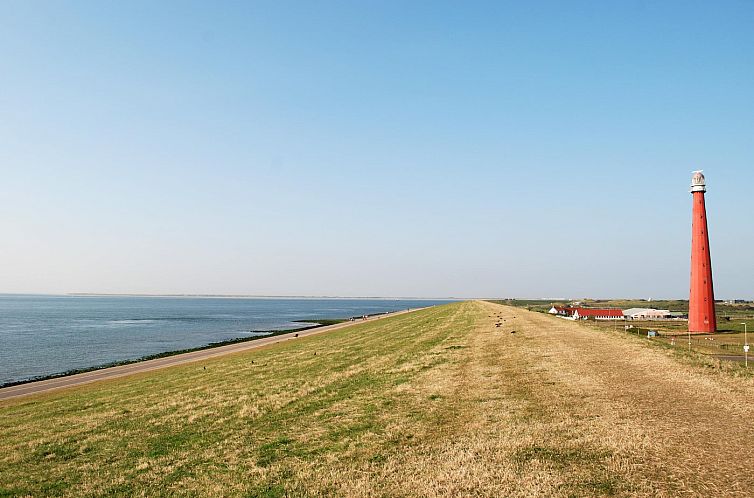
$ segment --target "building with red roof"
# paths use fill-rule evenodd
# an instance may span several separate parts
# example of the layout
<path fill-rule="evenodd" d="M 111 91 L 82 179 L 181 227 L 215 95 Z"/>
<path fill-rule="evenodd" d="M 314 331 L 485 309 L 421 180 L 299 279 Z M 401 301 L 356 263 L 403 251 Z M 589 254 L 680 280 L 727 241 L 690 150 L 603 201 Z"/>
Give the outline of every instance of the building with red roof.
<path fill-rule="evenodd" d="M 587 319 L 592 318 L 598 320 L 621 320 L 625 319 L 624 312 L 620 309 L 615 309 L 611 308 L 603 309 L 580 307 L 574 307 L 554 305 L 549 311 L 549 313 L 557 316 L 575 319 Z"/>
<path fill-rule="evenodd" d="M 573 308 L 571 315 L 575 320 L 592 318 L 598 320 L 621 320 L 625 319 L 622 309 L 601 309 L 577 307 L 578 308 Z"/>

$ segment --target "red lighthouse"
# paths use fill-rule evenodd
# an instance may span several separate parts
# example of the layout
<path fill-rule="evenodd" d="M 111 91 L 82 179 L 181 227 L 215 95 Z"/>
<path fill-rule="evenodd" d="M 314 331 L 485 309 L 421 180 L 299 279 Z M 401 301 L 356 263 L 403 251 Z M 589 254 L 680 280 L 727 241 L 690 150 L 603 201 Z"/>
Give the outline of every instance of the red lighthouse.
<path fill-rule="evenodd" d="M 692 177 L 691 191 L 693 199 L 692 242 L 690 290 L 688 324 L 690 333 L 714 333 L 716 329 L 716 320 L 709 241 L 707 226 L 705 199 L 706 185 L 704 176 L 701 171 L 695 171 Z"/>

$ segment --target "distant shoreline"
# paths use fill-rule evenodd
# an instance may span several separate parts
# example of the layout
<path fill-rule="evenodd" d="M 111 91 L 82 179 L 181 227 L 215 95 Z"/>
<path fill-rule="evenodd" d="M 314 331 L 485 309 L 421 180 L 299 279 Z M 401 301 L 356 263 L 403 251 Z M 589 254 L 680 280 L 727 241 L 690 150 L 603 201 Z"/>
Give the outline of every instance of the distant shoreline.
<path fill-rule="evenodd" d="M 0 389 L 48 380 L 61 378 L 70 376 L 114 367 L 139 363 L 151 360 L 222 347 L 228 345 L 242 343 L 281 335 L 306 331 L 349 321 L 350 317 L 345 319 L 324 319 L 298 320 L 294 322 L 305 323 L 313 323 L 314 325 L 291 329 L 279 330 L 255 330 L 250 332 L 258 334 L 253 336 L 241 337 L 206 344 L 198 347 L 167 351 L 135 358 L 101 364 L 90 367 L 71 369 L 66 371 L 15 381 L 0 383 Z M 377 316 L 389 313 L 376 313 L 368 316 Z"/>
<path fill-rule="evenodd" d="M 293 295 L 256 295 L 234 294 L 160 294 L 138 293 L 87 293 L 83 292 L 61 293 L 4 293 L 0 292 L 0 296 L 48 296 L 71 297 L 142 297 L 165 298 L 207 298 L 230 299 L 310 299 L 314 300 L 319 299 L 336 300 L 370 300 L 437 301 L 458 301 L 471 299 L 472 298 L 452 297 L 404 297 L 366 296 L 333 296 L 325 295 L 321 296 Z"/>
<path fill-rule="evenodd" d="M 313 326 L 331 324 L 338 320 L 399 310 L 420 308 L 452 301 L 410 300 L 313 300 L 190 298 L 57 296 L 24 294 L 8 295 L 0 295 L 0 307 L 3 311 L 0 326 L 1 349 L 0 388 L 57 379 L 199 351 L 226 346 L 242 346 L 247 341 L 276 337 L 288 333 L 302 332 Z"/>
<path fill-rule="evenodd" d="M 251 350 L 286 341 L 342 329 L 362 323 L 361 317 L 377 320 L 430 308 L 420 307 L 393 311 L 388 311 L 344 319 L 333 320 L 325 319 L 306 319 L 303 323 L 319 322 L 319 324 L 291 330 L 274 331 L 270 334 L 215 343 L 196 348 L 162 353 L 158 355 L 73 371 L 6 384 L 0 390 L 0 401 L 107 380 L 210 359 Z"/>

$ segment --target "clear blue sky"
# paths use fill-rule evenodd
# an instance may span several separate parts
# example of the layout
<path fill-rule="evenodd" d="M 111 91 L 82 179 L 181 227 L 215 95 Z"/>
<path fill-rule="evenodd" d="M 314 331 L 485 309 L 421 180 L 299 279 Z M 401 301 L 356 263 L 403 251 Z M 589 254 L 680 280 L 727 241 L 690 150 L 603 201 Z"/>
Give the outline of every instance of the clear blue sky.
<path fill-rule="evenodd" d="M 541 2 L 81 2 L 1 1 L 0 7 L 0 292 L 112 292 L 418 296 L 687 297 L 692 203 L 688 188 L 692 169 L 703 169 L 707 176 L 711 246 L 717 298 L 754 297 L 754 271 L 751 192 L 754 181 L 754 1 Z"/>

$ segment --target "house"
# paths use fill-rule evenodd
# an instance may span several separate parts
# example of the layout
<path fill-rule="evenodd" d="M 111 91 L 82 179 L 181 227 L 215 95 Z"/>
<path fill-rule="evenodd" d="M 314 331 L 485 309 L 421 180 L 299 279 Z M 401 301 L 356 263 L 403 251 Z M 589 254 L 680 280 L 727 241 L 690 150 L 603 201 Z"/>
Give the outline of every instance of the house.
<path fill-rule="evenodd" d="M 572 308 L 561 306 L 553 306 L 548 312 L 548 313 L 559 316 L 570 316 Z"/>
<path fill-rule="evenodd" d="M 592 318 L 596 320 L 623 320 L 624 316 L 622 310 L 618 309 L 601 309 L 577 307 L 573 309 L 573 311 L 571 315 L 575 320 Z"/>

